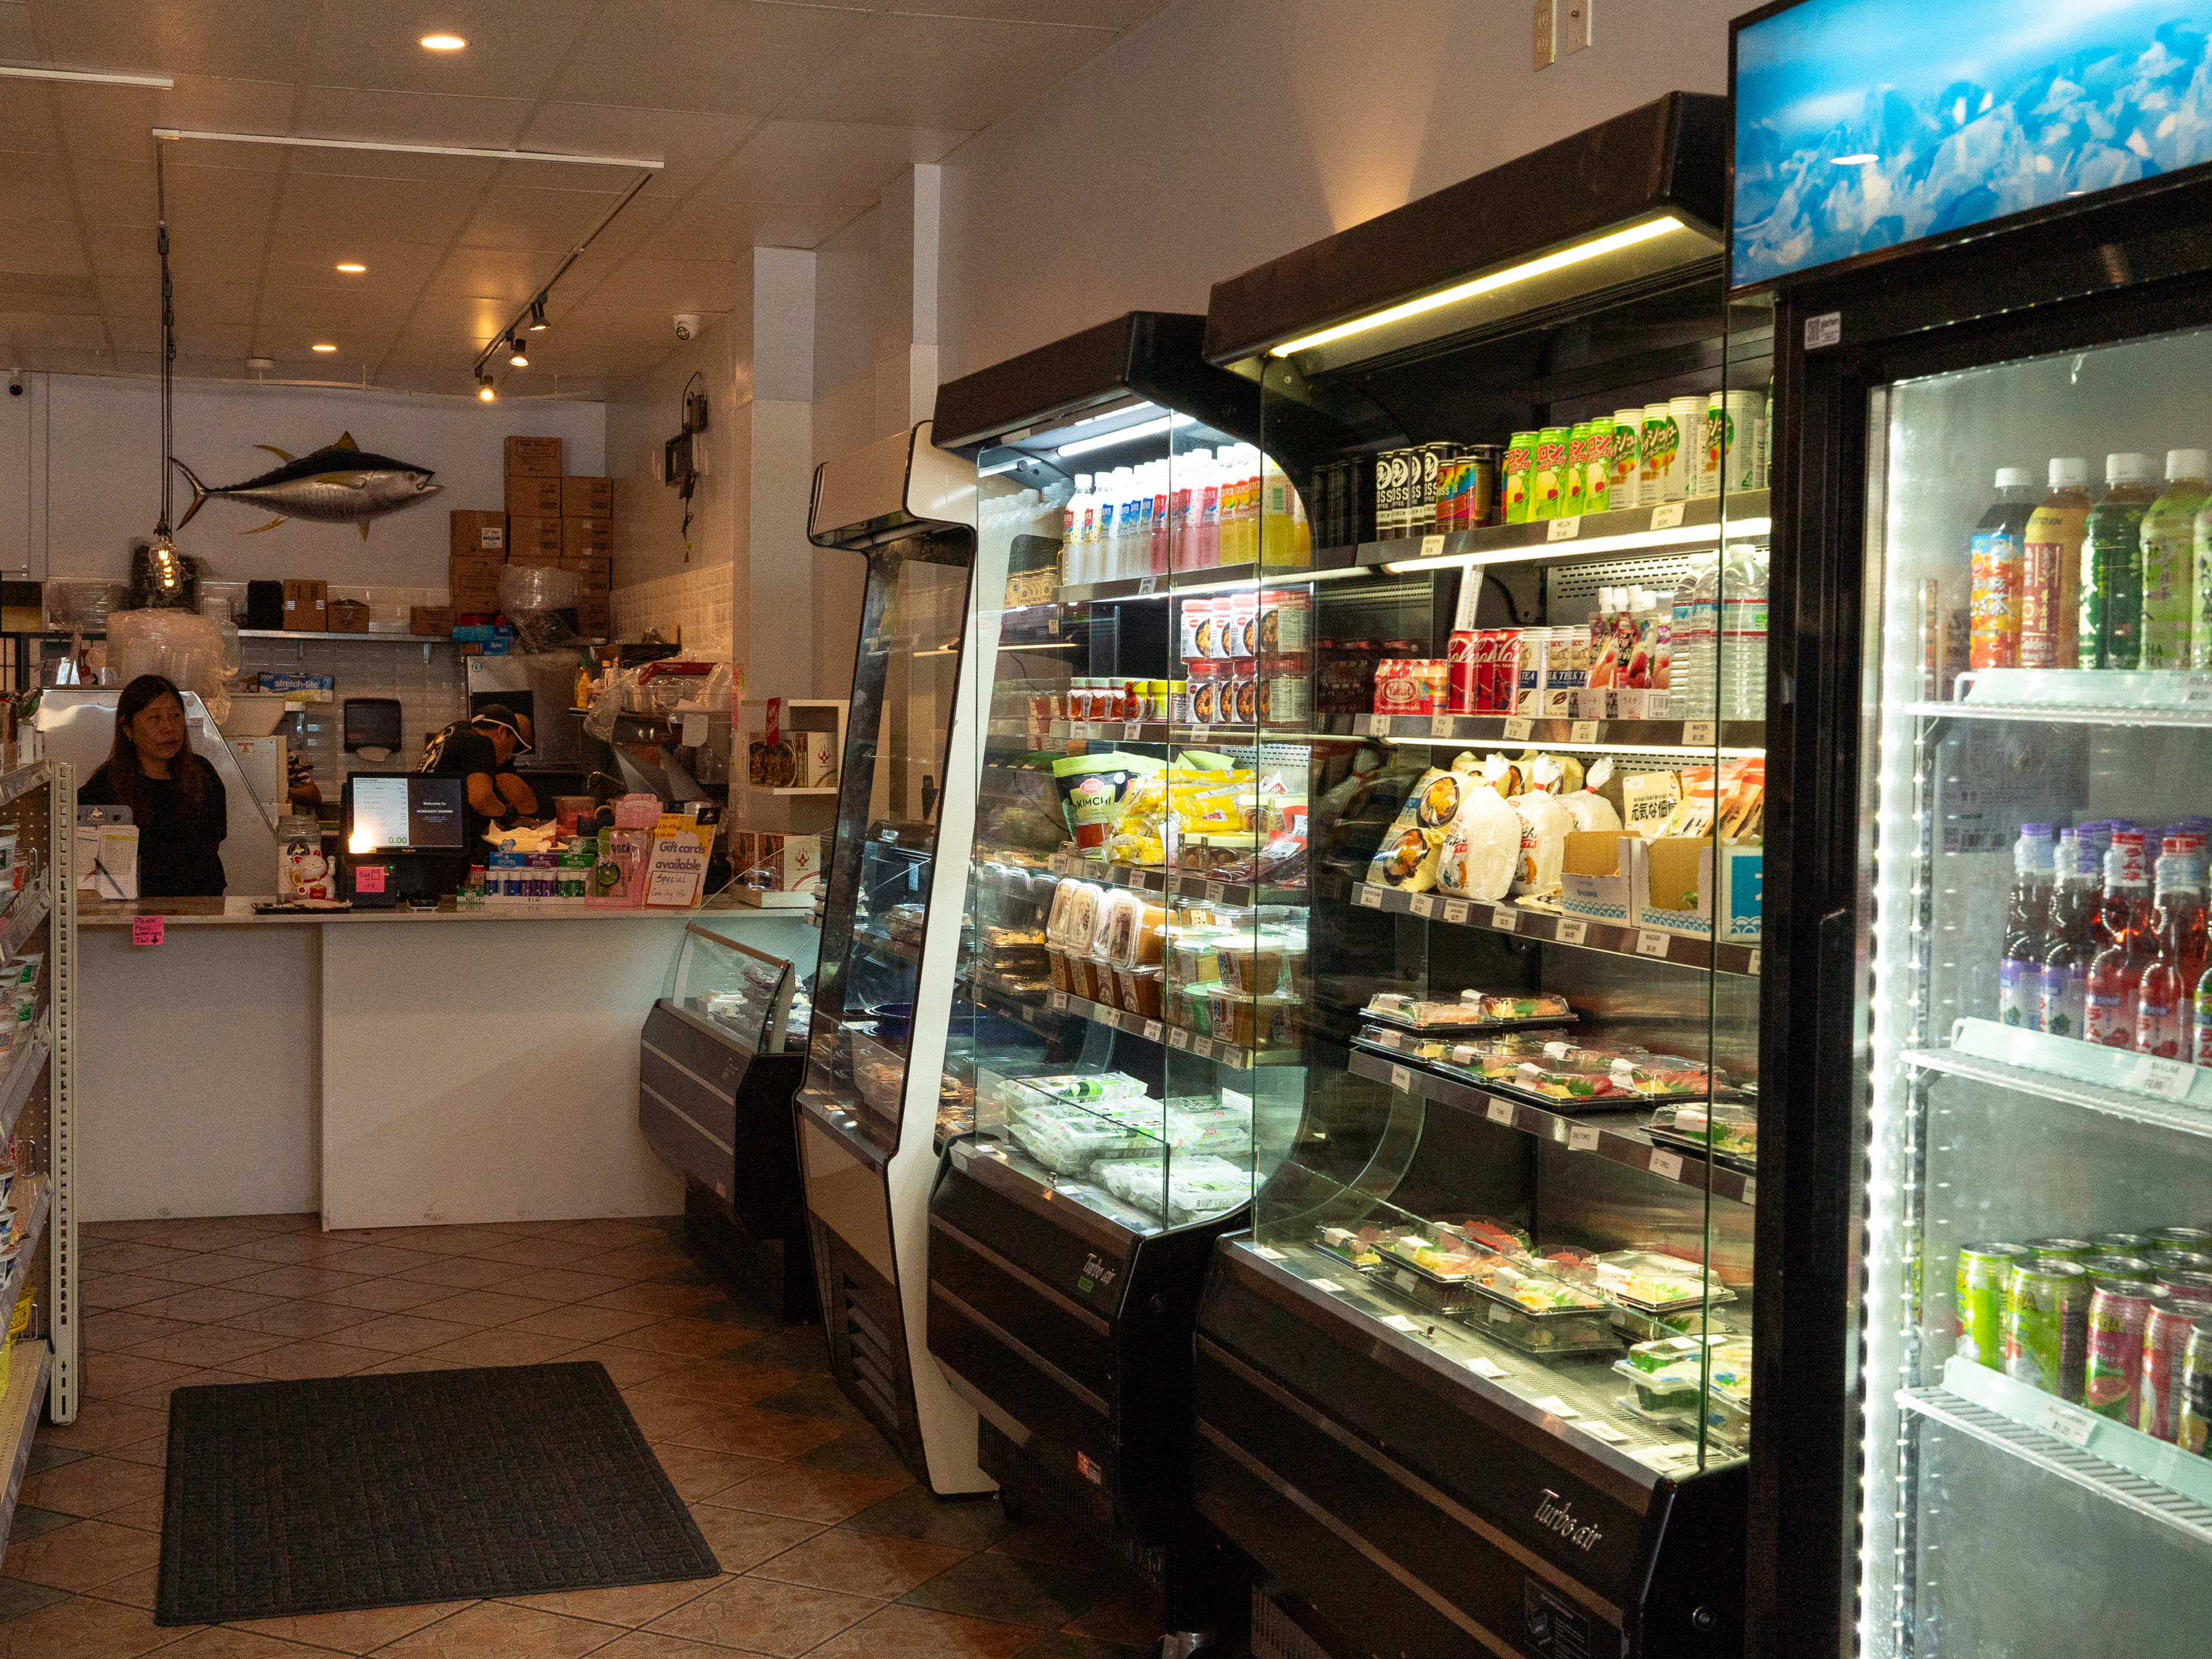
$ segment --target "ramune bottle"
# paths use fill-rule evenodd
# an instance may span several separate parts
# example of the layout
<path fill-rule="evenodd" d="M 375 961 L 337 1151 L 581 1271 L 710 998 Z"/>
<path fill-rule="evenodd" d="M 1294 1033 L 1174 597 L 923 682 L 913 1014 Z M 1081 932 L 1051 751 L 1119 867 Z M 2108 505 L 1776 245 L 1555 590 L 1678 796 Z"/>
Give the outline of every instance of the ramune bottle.
<path fill-rule="evenodd" d="M 2142 976 L 2154 957 L 2152 895 L 2143 831 L 2130 830 L 2116 832 L 2106 856 L 2105 921 L 2109 940 L 2090 963 L 2086 985 L 2084 1036 L 2094 1044 L 2126 1049 L 2135 1047 L 2136 1004 Z"/>
<path fill-rule="evenodd" d="M 2042 959 L 2048 947 L 2057 842 L 2051 825 L 2042 823 L 2025 823 L 2013 849 L 2015 874 L 2008 908 L 2000 973 L 2000 1019 L 2008 1026 L 2039 1030 Z"/>

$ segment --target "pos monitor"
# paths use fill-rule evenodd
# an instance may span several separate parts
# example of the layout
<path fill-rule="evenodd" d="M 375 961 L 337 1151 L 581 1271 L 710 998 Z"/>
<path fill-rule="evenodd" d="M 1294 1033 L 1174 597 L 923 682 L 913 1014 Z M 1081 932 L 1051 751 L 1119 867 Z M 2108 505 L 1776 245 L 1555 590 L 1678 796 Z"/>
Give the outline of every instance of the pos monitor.
<path fill-rule="evenodd" d="M 436 898 L 441 888 L 441 873 L 467 855 L 465 780 L 416 774 L 355 775 L 347 777 L 341 793 L 343 893 L 358 907 L 390 907 L 400 902 Z"/>

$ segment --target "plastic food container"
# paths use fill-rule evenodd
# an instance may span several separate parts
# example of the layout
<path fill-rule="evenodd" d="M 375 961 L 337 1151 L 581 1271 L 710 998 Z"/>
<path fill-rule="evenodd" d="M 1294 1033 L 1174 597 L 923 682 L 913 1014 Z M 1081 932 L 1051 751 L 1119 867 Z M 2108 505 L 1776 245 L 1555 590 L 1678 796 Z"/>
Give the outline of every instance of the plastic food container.
<path fill-rule="evenodd" d="M 1133 968 L 1117 968 L 1115 976 L 1122 1008 L 1149 1018 L 1162 1018 L 1164 973 L 1158 966 Z"/>

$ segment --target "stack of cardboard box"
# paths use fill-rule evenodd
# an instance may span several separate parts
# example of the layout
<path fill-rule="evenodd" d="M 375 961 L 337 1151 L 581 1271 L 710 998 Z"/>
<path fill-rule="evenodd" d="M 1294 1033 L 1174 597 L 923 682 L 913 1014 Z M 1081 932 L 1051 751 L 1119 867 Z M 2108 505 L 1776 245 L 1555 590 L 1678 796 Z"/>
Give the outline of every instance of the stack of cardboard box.
<path fill-rule="evenodd" d="M 582 591 L 578 604 L 578 630 L 586 637 L 604 638 L 610 631 L 613 520 L 611 478 L 569 476 L 562 478 L 560 565 L 579 574 Z"/>
<path fill-rule="evenodd" d="M 576 610 L 579 631 L 588 638 L 605 638 L 611 628 L 612 529 L 611 479 L 563 476 L 562 441 L 558 437 L 517 435 L 505 441 L 505 503 L 501 512 L 452 512 L 451 609 L 455 617 L 497 611 L 500 568 L 507 563 L 567 568 L 579 574 L 582 590 Z M 427 611 L 421 620 L 436 620 Z"/>

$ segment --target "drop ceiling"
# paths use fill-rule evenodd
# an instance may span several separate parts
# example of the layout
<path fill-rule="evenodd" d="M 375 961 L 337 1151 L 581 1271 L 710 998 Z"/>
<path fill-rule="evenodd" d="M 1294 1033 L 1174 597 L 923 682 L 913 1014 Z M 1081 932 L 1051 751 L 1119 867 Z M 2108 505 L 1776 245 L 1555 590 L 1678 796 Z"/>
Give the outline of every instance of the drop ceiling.
<path fill-rule="evenodd" d="M 500 368 L 501 395 L 599 397 L 673 350 L 672 313 L 721 313 L 738 301 L 738 261 L 751 246 L 815 247 L 851 222 L 909 164 L 935 161 L 1060 81 L 1167 0 L 0 0 L 0 62 L 173 76 L 173 90 L 0 78 L 0 368 L 149 374 L 159 367 L 155 127 L 659 159 L 664 165 L 554 289 L 548 331 L 530 337 L 528 369 Z M 635 168 L 189 141 L 162 145 L 181 375 L 245 379 L 250 356 L 275 360 L 266 376 L 465 394 L 474 359 L 641 175 Z M 434 54 L 417 43 L 434 31 L 462 35 L 465 51 Z"/>

